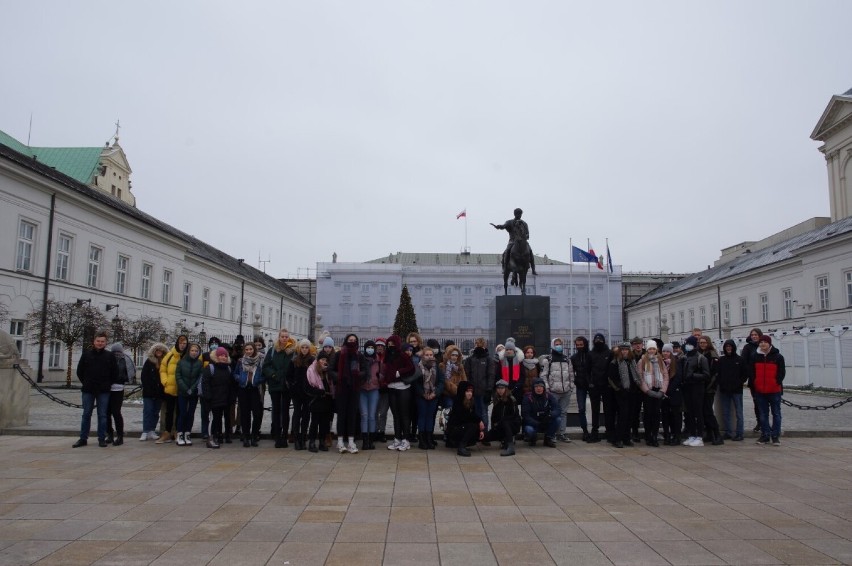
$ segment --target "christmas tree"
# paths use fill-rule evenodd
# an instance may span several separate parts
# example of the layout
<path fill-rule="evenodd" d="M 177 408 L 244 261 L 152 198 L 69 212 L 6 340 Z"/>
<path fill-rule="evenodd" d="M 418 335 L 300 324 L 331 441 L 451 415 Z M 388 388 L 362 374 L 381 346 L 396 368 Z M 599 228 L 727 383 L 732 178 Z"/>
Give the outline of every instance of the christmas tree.
<path fill-rule="evenodd" d="M 406 285 L 403 285 L 400 297 L 400 301 L 393 327 L 393 333 L 400 336 L 404 339 L 411 332 L 418 332 L 418 328 L 415 314 L 410 295 Z"/>

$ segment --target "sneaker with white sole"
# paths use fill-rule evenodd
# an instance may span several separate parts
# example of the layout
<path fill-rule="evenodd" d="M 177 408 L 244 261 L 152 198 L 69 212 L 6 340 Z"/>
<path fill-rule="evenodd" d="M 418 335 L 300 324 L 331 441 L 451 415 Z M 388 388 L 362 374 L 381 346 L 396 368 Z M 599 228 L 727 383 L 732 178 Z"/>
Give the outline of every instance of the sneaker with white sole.
<path fill-rule="evenodd" d="M 704 445 L 703 439 L 700 437 L 693 437 L 693 438 L 692 442 L 687 446 L 694 447 L 703 447 Z"/>
<path fill-rule="evenodd" d="M 184 433 L 178 433 L 177 435 L 176 444 L 179 446 L 185 446 L 186 443 L 184 439 Z"/>
<path fill-rule="evenodd" d="M 184 433 L 184 441 L 186 446 L 191 446 L 192 444 L 191 437 L 191 433 Z"/>
<path fill-rule="evenodd" d="M 691 443 L 694 441 L 695 437 L 689 437 L 681 443 L 684 446 L 691 446 Z"/>
<path fill-rule="evenodd" d="M 149 433 L 148 431 L 148 440 L 152 440 L 155 441 L 159 440 L 160 436 L 154 431 L 150 431 Z"/>
<path fill-rule="evenodd" d="M 347 448 L 344 444 L 340 443 L 339 443 L 337 447 L 339 453 L 342 454 L 348 452 Z"/>
<path fill-rule="evenodd" d="M 143 431 L 139 439 L 141 441 L 147 441 L 149 438 L 149 433 Z"/>
<path fill-rule="evenodd" d="M 394 438 L 393 442 L 387 445 L 387 449 L 390 450 L 398 450 L 401 445 L 401 442 L 397 439 Z"/>
<path fill-rule="evenodd" d="M 404 438 L 397 449 L 399 451 L 406 451 L 410 449 L 410 444 L 408 440 Z"/>
<path fill-rule="evenodd" d="M 354 442 L 349 442 L 347 448 L 350 453 L 355 454 L 359 452 L 358 448 Z"/>

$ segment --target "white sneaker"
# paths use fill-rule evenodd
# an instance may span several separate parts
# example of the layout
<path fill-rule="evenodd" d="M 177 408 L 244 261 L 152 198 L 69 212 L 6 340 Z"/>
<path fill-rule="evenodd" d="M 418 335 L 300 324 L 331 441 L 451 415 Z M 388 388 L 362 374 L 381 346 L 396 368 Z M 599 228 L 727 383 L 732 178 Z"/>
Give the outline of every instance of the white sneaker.
<path fill-rule="evenodd" d="M 694 437 L 692 442 L 688 446 L 695 447 L 703 447 L 704 445 L 703 439 L 700 437 Z"/>
<path fill-rule="evenodd" d="M 694 441 L 695 437 L 689 437 L 681 443 L 684 446 L 691 446 L 693 441 Z"/>
<path fill-rule="evenodd" d="M 184 446 L 186 443 L 184 439 L 184 433 L 178 433 L 177 436 L 176 444 L 179 446 Z"/>
<path fill-rule="evenodd" d="M 147 433 L 148 435 L 148 440 L 155 440 L 153 441 L 159 440 L 160 437 L 159 436 L 155 431 L 151 431 Z"/>
<path fill-rule="evenodd" d="M 190 446 L 192 445 L 191 437 L 191 433 L 184 433 L 184 439 L 185 445 Z"/>
<path fill-rule="evenodd" d="M 401 442 L 397 439 L 394 438 L 393 442 L 387 445 L 387 449 L 390 450 L 398 450 L 401 445 Z"/>
<path fill-rule="evenodd" d="M 359 452 L 359 451 L 354 441 L 350 441 L 348 445 L 348 451 L 353 454 L 355 454 Z"/>
<path fill-rule="evenodd" d="M 343 454 L 347 452 L 348 451 L 346 446 L 342 443 L 338 443 L 338 452 L 341 454 Z"/>
<path fill-rule="evenodd" d="M 149 433 L 143 431 L 139 439 L 141 441 L 147 441 L 149 438 Z"/>
<path fill-rule="evenodd" d="M 403 439 L 401 443 L 397 449 L 399 451 L 406 451 L 410 449 L 410 444 L 407 439 Z"/>

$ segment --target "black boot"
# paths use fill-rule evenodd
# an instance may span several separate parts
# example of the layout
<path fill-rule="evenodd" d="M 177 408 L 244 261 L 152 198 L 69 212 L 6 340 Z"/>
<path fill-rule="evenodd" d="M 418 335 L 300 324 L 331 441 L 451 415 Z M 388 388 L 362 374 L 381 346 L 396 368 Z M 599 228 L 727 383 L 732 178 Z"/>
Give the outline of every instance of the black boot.
<path fill-rule="evenodd" d="M 724 441 L 721 436 L 718 430 L 714 430 L 713 432 L 712 445 L 716 446 L 723 445 L 724 445 Z"/>
<path fill-rule="evenodd" d="M 106 443 L 109 444 L 113 444 L 114 440 L 114 433 L 112 432 L 108 432 L 106 439 Z"/>
<path fill-rule="evenodd" d="M 363 433 L 362 438 L 362 451 L 370 450 L 370 448 L 369 433 Z"/>
<path fill-rule="evenodd" d="M 590 442 L 591 437 L 588 431 L 584 429 L 584 430 L 582 434 L 582 441 L 585 442 Z"/>
<path fill-rule="evenodd" d="M 281 437 L 276 437 L 274 447 L 277 448 L 285 448 L 286 436 L 283 440 Z"/>
<path fill-rule="evenodd" d="M 515 456 L 515 446 L 513 440 L 509 440 L 506 445 L 500 453 L 500 456 Z"/>
<path fill-rule="evenodd" d="M 421 432 L 417 435 L 418 441 L 418 448 L 423 450 L 427 450 L 429 447 L 427 446 L 425 438 L 426 434 Z"/>
<path fill-rule="evenodd" d="M 589 442 L 592 443 L 596 443 L 600 442 L 601 439 L 597 430 L 593 430 L 590 436 L 590 438 Z"/>
<path fill-rule="evenodd" d="M 113 441 L 114 446 L 119 446 L 123 444 L 123 434 L 118 434 L 115 436 L 114 443 Z"/>
<path fill-rule="evenodd" d="M 472 455 L 471 454 L 470 450 L 466 447 L 460 444 L 457 450 L 457 454 L 460 456 L 466 457 L 470 457 Z"/>
<path fill-rule="evenodd" d="M 309 439 L 308 451 L 315 453 L 319 451 L 318 450 L 317 445 L 315 440 L 311 439 L 310 441 Z M 299 442 L 297 439 L 297 448 L 295 449 L 300 450 L 304 448 L 299 448 Z"/>
<path fill-rule="evenodd" d="M 434 439 L 434 434 L 433 432 L 429 432 L 427 433 L 426 434 L 426 442 L 429 450 L 430 449 L 434 449 L 437 447 L 437 443 Z"/>

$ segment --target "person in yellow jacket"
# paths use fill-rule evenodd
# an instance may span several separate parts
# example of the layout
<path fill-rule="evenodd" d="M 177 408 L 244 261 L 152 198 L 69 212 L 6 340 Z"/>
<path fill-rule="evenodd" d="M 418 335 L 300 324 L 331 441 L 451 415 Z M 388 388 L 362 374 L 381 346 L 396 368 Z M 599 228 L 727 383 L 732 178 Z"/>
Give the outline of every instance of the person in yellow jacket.
<path fill-rule="evenodd" d="M 160 422 L 162 423 L 162 433 L 156 443 L 159 444 L 172 442 L 174 435 L 174 429 L 176 422 L 176 414 L 178 390 L 176 378 L 177 365 L 187 351 L 188 339 L 187 335 L 179 335 L 174 346 L 163 358 L 160 365 L 160 379 L 165 391 Z"/>

